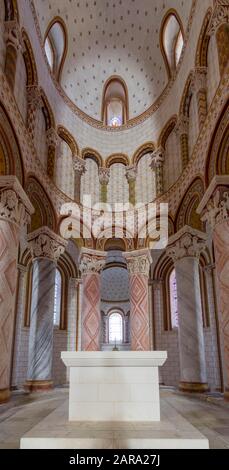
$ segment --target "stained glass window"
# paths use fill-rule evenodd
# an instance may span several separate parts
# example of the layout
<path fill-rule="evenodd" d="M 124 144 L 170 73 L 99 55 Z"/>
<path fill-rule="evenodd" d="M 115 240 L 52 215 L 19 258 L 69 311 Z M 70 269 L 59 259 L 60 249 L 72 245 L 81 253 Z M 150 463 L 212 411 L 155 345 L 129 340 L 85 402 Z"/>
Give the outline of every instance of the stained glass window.
<path fill-rule="evenodd" d="M 109 318 L 109 342 L 122 342 L 123 340 L 123 322 L 122 315 L 118 313 L 112 313 Z"/>
<path fill-rule="evenodd" d="M 177 328 L 179 324 L 178 313 L 177 291 L 177 287 L 175 270 L 174 268 L 170 275 L 169 280 L 169 288 L 170 302 L 171 320 L 172 328 Z"/>
<path fill-rule="evenodd" d="M 53 320 L 54 326 L 59 326 L 60 324 L 61 304 L 61 299 L 62 281 L 60 272 L 57 268 L 56 270 L 55 279 L 55 283 L 54 302 L 54 311 Z"/>

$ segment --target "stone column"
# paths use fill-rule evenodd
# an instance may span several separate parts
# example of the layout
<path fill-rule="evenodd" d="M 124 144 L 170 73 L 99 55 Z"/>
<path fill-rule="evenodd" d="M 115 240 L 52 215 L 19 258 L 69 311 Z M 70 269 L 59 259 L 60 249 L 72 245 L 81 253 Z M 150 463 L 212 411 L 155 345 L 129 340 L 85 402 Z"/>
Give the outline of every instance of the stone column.
<path fill-rule="evenodd" d="M 0 179 L 0 403 L 7 401 L 10 395 L 10 380 L 14 325 L 15 318 L 15 301 L 17 282 L 17 263 L 19 243 L 20 231 L 30 220 L 30 216 L 33 212 L 33 207 L 19 182 L 15 176 L 1 176 Z"/>
<path fill-rule="evenodd" d="M 83 248 L 80 257 L 80 269 L 82 277 L 83 287 L 82 319 L 81 324 L 82 331 L 81 338 L 81 349 L 85 351 L 93 351 L 100 350 L 101 334 L 101 322 L 100 299 L 101 284 L 100 273 L 105 263 L 106 257 L 106 252 L 99 251 Z"/>
<path fill-rule="evenodd" d="M 100 202 L 103 203 L 107 203 L 107 189 L 109 181 L 110 175 L 110 169 L 108 168 L 100 167 L 99 169 L 99 173 L 100 191 Z"/>
<path fill-rule="evenodd" d="M 135 206 L 136 202 L 136 185 L 137 171 L 137 167 L 134 165 L 133 165 L 126 168 L 126 177 L 128 182 L 129 188 L 129 203 Z"/>
<path fill-rule="evenodd" d="M 78 328 L 78 297 L 79 279 L 77 278 L 70 278 L 68 284 L 68 350 L 71 351 L 75 351 L 78 349 L 77 341 L 78 333 L 79 335 Z"/>
<path fill-rule="evenodd" d="M 229 175 L 217 176 L 214 177 L 199 206 L 196 211 L 202 215 L 202 220 L 207 222 L 213 230 L 213 240 L 215 252 L 215 260 L 217 287 L 217 294 L 219 310 L 220 323 L 220 327 L 223 339 L 223 345 L 225 377 L 225 389 L 224 393 L 225 399 L 229 400 Z"/>
<path fill-rule="evenodd" d="M 5 30 L 4 34 L 6 45 L 5 74 L 9 83 L 11 89 L 14 90 L 16 71 L 18 53 L 22 48 L 23 43 L 20 30 L 20 27 L 16 19 L 11 21 L 6 21 L 4 25 L 5 26 Z"/>
<path fill-rule="evenodd" d="M 148 300 L 148 285 L 149 271 L 152 260 L 149 249 L 144 249 L 131 252 L 122 253 L 126 260 L 130 278 L 129 284 L 130 296 L 130 328 L 131 350 L 142 350 L 149 351 L 151 342 L 150 337 L 149 305 Z"/>
<path fill-rule="evenodd" d="M 23 359 L 24 351 L 22 342 L 23 330 L 25 319 L 25 312 L 27 288 L 27 279 L 28 269 L 25 265 L 18 264 L 18 288 L 16 308 L 16 314 L 17 312 L 15 330 L 13 362 L 12 379 L 11 387 L 14 389 L 17 389 L 20 382 L 20 376 L 19 372 L 21 361 Z"/>
<path fill-rule="evenodd" d="M 74 198 L 75 202 L 80 203 L 81 195 L 81 177 L 86 171 L 86 167 L 85 169 L 86 164 L 85 160 L 81 159 L 79 156 L 75 155 L 73 157 L 73 168 L 75 176 L 74 179 Z"/>
<path fill-rule="evenodd" d="M 47 173 L 49 177 L 53 180 L 54 180 L 55 169 L 56 157 L 56 150 L 60 142 L 60 139 L 55 129 L 53 128 L 49 128 L 46 133 L 46 138 L 48 150 L 47 167 Z"/>
<path fill-rule="evenodd" d="M 156 179 L 156 196 L 158 197 L 163 194 L 164 189 L 163 172 L 164 155 L 165 153 L 164 149 L 161 146 L 152 153 L 152 161 L 150 167 L 155 171 Z"/>
<path fill-rule="evenodd" d="M 67 242 L 57 235 L 47 227 L 42 228 L 34 231 L 28 237 L 33 259 L 33 271 L 32 294 L 30 320 L 29 349 L 29 354 L 27 380 L 25 386 L 26 389 L 30 391 L 46 390 L 52 387 L 52 366 L 53 344 L 53 324 L 54 302 L 55 283 L 56 263 L 60 255 L 63 254 Z"/>
<path fill-rule="evenodd" d="M 41 96 L 40 88 L 36 85 L 32 86 L 28 86 L 27 89 L 27 127 L 29 132 L 32 139 L 34 139 L 36 122 L 37 114 L 38 110 L 41 109 L 41 108 L 43 104 Z"/>
<path fill-rule="evenodd" d="M 177 137 L 179 141 L 182 166 L 183 170 L 187 166 L 189 159 L 189 144 L 188 139 L 189 125 L 189 121 L 188 117 L 181 114 L 179 117 L 175 130 Z"/>
<path fill-rule="evenodd" d="M 178 303 L 179 326 L 178 330 L 179 344 L 180 366 L 181 376 L 179 388 L 183 391 L 196 392 L 203 392 L 208 389 L 207 380 L 203 328 L 203 323 L 199 271 L 199 256 L 202 250 L 205 249 L 206 235 L 203 233 L 188 226 L 185 226 L 178 232 L 169 239 L 169 246 L 166 253 L 173 259 L 175 267 L 176 275 Z"/>
<path fill-rule="evenodd" d="M 198 112 L 199 124 L 199 130 L 201 130 L 207 116 L 207 82 L 206 84 L 207 68 L 205 67 L 199 67 L 195 69 L 195 73 L 193 78 L 192 87 L 194 94 L 195 94 Z"/>

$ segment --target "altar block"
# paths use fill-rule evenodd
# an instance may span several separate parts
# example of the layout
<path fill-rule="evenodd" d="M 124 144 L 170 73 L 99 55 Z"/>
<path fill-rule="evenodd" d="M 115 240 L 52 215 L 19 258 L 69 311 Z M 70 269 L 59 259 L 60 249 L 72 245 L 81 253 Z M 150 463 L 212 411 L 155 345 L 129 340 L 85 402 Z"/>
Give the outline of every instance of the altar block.
<path fill-rule="evenodd" d="M 159 380 L 158 367 L 163 365 L 167 357 L 167 351 L 81 351 L 79 352 L 62 352 L 61 357 L 65 365 L 70 368 L 69 418 L 69 421 L 77 421 L 86 422 L 90 421 L 99 422 L 97 421 L 139 422 L 160 421 L 160 409 Z"/>

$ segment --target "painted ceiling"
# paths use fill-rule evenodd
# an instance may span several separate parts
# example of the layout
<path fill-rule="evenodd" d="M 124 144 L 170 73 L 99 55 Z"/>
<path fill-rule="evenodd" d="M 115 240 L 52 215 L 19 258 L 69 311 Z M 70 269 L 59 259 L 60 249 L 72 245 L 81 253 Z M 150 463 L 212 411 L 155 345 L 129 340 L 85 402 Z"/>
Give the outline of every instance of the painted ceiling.
<path fill-rule="evenodd" d="M 78 108 L 88 115 L 101 121 L 102 94 L 104 85 L 111 76 L 118 75 L 124 80 L 127 86 L 129 99 L 129 118 L 134 118 L 146 111 L 158 98 L 166 86 L 168 79 L 166 70 L 160 47 L 160 26 L 165 15 L 169 9 L 174 8 L 178 13 L 186 31 L 191 10 L 192 0 L 38 0 L 34 0 L 35 7 L 41 31 L 42 38 L 52 18 L 60 16 L 66 24 L 68 39 L 68 48 L 61 79 L 61 87 Z"/>

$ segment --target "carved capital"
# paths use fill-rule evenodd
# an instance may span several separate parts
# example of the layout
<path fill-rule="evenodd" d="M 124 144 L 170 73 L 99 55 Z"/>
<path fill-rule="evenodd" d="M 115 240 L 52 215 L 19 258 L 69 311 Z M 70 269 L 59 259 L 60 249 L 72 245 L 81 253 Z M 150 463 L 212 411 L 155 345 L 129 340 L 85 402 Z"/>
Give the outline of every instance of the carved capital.
<path fill-rule="evenodd" d="M 153 170 L 157 169 L 158 168 L 162 167 L 162 166 L 164 162 L 165 151 L 162 147 L 158 147 L 154 152 L 152 152 L 151 156 L 152 160 L 150 166 Z"/>
<path fill-rule="evenodd" d="M 169 245 L 166 251 L 167 255 L 172 258 L 173 262 L 175 262 L 183 258 L 188 257 L 194 257 L 199 258 L 201 251 L 205 250 L 206 244 L 206 238 L 207 238 L 205 234 L 197 230 L 190 228 L 192 227 L 185 226 L 176 234 L 171 237 L 169 241 Z"/>
<path fill-rule="evenodd" d="M 82 275 L 86 275 L 94 273 L 100 273 L 104 266 L 106 261 L 106 252 L 102 252 L 94 250 L 84 248 L 81 253 L 80 258 L 80 263 L 79 268 Z"/>
<path fill-rule="evenodd" d="M 209 35 L 214 35 L 221 24 L 228 24 L 229 22 L 229 5 L 228 0 L 216 0 L 215 3 L 214 9 L 212 15 L 209 26 L 208 31 L 207 31 Z"/>
<path fill-rule="evenodd" d="M 46 139 L 48 147 L 52 147 L 56 148 L 59 144 L 60 142 L 60 138 L 57 133 L 55 129 L 53 128 L 51 128 L 46 131 Z"/>
<path fill-rule="evenodd" d="M 22 228 L 30 223 L 30 216 L 34 211 L 33 207 L 23 189 L 18 181 L 16 177 L 8 176 L 0 177 L 0 219 L 13 223 Z"/>
<path fill-rule="evenodd" d="M 73 170 L 79 174 L 80 174 L 80 176 L 86 172 L 86 164 L 85 160 L 82 159 L 76 155 L 74 155 L 73 158 Z"/>
<path fill-rule="evenodd" d="M 17 51 L 23 49 L 23 43 L 19 23 L 15 20 L 11 21 L 6 21 L 4 24 L 4 38 L 7 46 L 10 45 L 14 47 Z"/>
<path fill-rule="evenodd" d="M 39 109 L 42 107 L 43 103 L 42 101 L 40 88 L 36 85 L 32 86 L 27 86 L 27 99 L 28 105 L 34 108 L 35 109 Z"/>
<path fill-rule="evenodd" d="M 218 224 L 222 223 L 226 220 L 229 220 L 229 190 L 226 191 L 222 188 L 215 190 L 212 196 L 209 200 L 206 206 L 206 209 L 201 219 L 203 221 L 208 223 L 213 228 Z"/>
<path fill-rule="evenodd" d="M 101 185 L 108 185 L 110 176 L 110 169 L 108 168 L 100 167 L 99 170 L 99 180 Z"/>
<path fill-rule="evenodd" d="M 46 258 L 50 259 L 55 262 L 57 262 L 60 256 L 64 253 L 67 242 L 60 237 L 47 227 L 43 227 L 31 233 L 28 237 L 28 241 L 31 249 L 33 259 L 40 258 Z"/>
<path fill-rule="evenodd" d="M 193 92 L 197 94 L 198 92 L 202 90 L 206 90 L 207 82 L 206 84 L 207 72 L 207 68 L 205 67 L 199 67 L 195 69 L 195 72 L 193 77 L 192 84 L 191 84 Z"/>
<path fill-rule="evenodd" d="M 175 129 L 176 134 L 180 137 L 180 136 L 184 134 L 188 134 L 189 125 L 189 121 L 188 117 L 182 114 L 181 114 L 178 119 Z"/>
<path fill-rule="evenodd" d="M 142 274 L 148 277 L 149 275 L 150 266 L 152 262 L 152 258 L 149 250 L 148 249 L 144 249 L 142 250 L 138 250 L 136 251 L 123 253 L 124 258 L 126 259 L 128 271 L 129 271 L 130 275 L 137 274 Z"/>
<path fill-rule="evenodd" d="M 131 165 L 126 168 L 126 176 L 128 183 L 133 182 L 135 182 L 137 177 L 137 167 L 135 165 Z"/>

